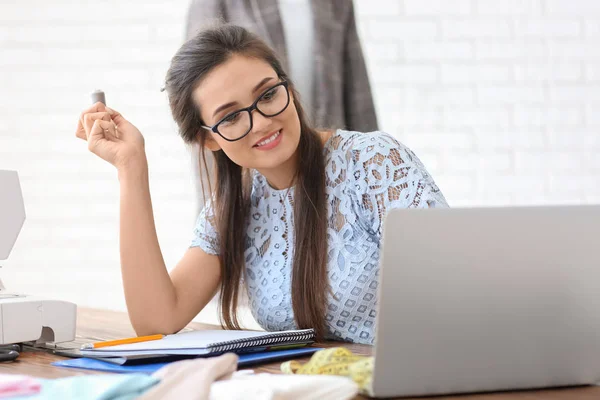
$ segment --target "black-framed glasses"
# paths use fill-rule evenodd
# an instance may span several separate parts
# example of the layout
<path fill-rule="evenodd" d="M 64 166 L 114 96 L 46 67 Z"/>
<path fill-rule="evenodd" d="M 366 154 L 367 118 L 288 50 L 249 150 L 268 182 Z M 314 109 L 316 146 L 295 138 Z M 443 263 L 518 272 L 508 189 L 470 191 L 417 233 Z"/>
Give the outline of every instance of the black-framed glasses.
<path fill-rule="evenodd" d="M 287 81 L 281 81 L 262 93 L 251 106 L 236 111 L 229 114 L 224 117 L 211 127 L 202 125 L 202 127 L 220 135 L 224 139 L 231 142 L 239 140 L 246 136 L 252 130 L 253 124 L 252 112 L 256 110 L 262 115 L 266 117 L 273 117 L 279 115 L 288 107 L 290 100 Z"/>

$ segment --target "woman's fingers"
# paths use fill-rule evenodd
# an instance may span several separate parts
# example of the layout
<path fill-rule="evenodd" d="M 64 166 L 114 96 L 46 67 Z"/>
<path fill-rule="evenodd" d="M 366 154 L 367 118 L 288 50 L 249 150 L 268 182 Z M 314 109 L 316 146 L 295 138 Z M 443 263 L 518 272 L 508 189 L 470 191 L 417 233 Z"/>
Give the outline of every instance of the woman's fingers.
<path fill-rule="evenodd" d="M 86 139 L 87 135 L 85 131 L 84 124 L 84 118 L 86 114 L 101 112 L 106 112 L 106 106 L 102 103 L 98 102 L 93 105 L 82 112 L 78 120 L 76 131 L 76 137 L 83 139 Z"/>
<path fill-rule="evenodd" d="M 100 120 L 109 121 L 111 120 L 110 115 L 106 112 L 97 112 L 95 113 L 91 113 L 85 114 L 83 121 L 84 127 L 88 137 L 89 137 L 90 132 L 93 125 L 96 120 Z"/>
<path fill-rule="evenodd" d="M 107 121 L 112 121 L 117 126 L 121 123 L 127 122 L 120 113 L 107 107 L 102 103 L 99 102 L 82 112 L 78 121 L 76 132 L 76 137 L 86 140 L 95 120 L 100 119 Z M 118 136 L 117 129 L 112 129 L 113 132 Z"/>
<path fill-rule="evenodd" d="M 105 107 L 106 110 L 109 114 L 111 118 L 115 123 L 117 126 L 117 127 L 121 124 L 126 121 L 122 115 L 118 112 L 108 107 Z"/>
<path fill-rule="evenodd" d="M 88 143 L 88 147 L 92 152 L 100 144 L 104 141 L 113 141 L 117 140 L 116 135 L 115 126 L 112 121 L 108 121 L 101 119 L 96 119 L 93 123 L 88 135 L 87 139 Z"/>
<path fill-rule="evenodd" d="M 138 129 L 122 117 L 120 113 L 106 107 L 101 103 L 96 103 L 91 107 L 84 111 L 79 118 L 76 134 L 79 139 L 86 140 L 90 151 L 118 168 L 123 165 L 126 165 L 131 159 L 138 158 L 145 162 L 144 153 L 144 139 Z"/>
<path fill-rule="evenodd" d="M 88 113 L 83 116 L 83 120 L 82 124 L 83 128 L 82 131 L 79 131 L 76 133 L 77 137 L 84 139 L 88 139 L 90 135 L 91 130 L 96 120 L 101 120 L 113 123 L 112 122 L 110 116 L 107 112 L 97 112 L 93 113 Z"/>

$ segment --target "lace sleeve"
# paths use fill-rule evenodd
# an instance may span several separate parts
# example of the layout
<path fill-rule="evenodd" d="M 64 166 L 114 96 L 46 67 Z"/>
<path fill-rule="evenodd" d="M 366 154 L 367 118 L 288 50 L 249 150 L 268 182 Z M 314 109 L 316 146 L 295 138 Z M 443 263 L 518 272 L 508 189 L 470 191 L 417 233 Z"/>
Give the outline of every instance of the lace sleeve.
<path fill-rule="evenodd" d="M 198 216 L 194 230 L 194 237 L 190 247 L 200 247 L 208 254 L 215 255 L 219 255 L 219 245 L 218 236 L 215 225 L 213 210 L 210 204 L 207 204 Z"/>
<path fill-rule="evenodd" d="M 388 209 L 399 208 L 421 208 L 448 207 L 446 200 L 420 160 L 411 150 L 400 143 L 388 133 L 374 132 L 360 137 L 352 148 L 351 162 L 352 173 L 351 178 L 354 184 L 354 191 L 357 197 L 356 201 L 359 211 L 359 217 L 371 232 L 381 235 L 383 220 Z"/>

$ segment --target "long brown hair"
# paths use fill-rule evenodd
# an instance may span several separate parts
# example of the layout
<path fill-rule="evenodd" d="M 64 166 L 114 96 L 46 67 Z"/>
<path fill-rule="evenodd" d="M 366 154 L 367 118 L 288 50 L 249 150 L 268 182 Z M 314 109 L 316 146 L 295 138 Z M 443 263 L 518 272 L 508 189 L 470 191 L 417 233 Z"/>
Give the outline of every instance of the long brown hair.
<path fill-rule="evenodd" d="M 301 128 L 296 176 L 294 182 L 294 233 L 295 241 L 292 274 L 292 302 L 296 325 L 300 328 L 315 328 L 318 339 L 325 336 L 325 314 L 329 284 L 327 272 L 327 220 L 323 147 L 319 134 L 310 125 L 299 101 L 299 96 L 274 51 L 255 35 L 240 26 L 221 24 L 201 31 L 182 46 L 173 58 L 167 74 L 165 84 L 173 117 L 178 124 L 181 137 L 189 144 L 199 141 L 202 167 L 208 170 L 204 146 L 208 132 L 200 127 L 202 123 L 199 108 L 193 101 L 192 94 L 207 73 L 225 62 L 235 54 L 263 60 L 269 64 L 281 79 L 290 82 L 289 87 L 293 94 Z M 216 227 L 219 238 L 221 274 L 220 297 L 221 324 L 230 329 L 240 329 L 236 311 L 241 279 L 245 272 L 245 257 L 246 231 L 250 209 L 251 176 L 249 171 L 230 160 L 223 151 L 213 152 L 216 169 L 216 189 L 213 193 L 210 177 L 207 176 L 210 198 L 213 203 Z M 205 192 L 204 181 L 201 188 Z"/>

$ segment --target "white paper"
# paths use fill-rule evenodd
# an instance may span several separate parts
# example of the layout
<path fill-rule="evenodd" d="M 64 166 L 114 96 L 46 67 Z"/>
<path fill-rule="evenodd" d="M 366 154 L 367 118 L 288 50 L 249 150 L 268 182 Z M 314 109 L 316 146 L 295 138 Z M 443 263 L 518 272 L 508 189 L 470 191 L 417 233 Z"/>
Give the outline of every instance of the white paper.
<path fill-rule="evenodd" d="M 103 347 L 95 349 L 81 350 L 81 354 L 89 354 L 99 355 L 105 353 L 135 352 L 141 354 L 149 354 L 147 352 L 153 352 L 168 351 L 168 354 L 203 354 L 201 353 L 190 352 L 174 353 L 172 350 L 182 351 L 208 349 L 229 341 L 246 339 L 253 340 L 264 339 L 279 335 L 285 335 L 280 341 L 289 341 L 284 337 L 292 337 L 296 334 L 303 333 L 309 334 L 313 330 L 301 330 L 295 331 L 273 332 L 234 330 L 199 330 L 197 331 L 185 332 L 172 335 L 168 335 L 162 339 L 136 343 Z"/>

